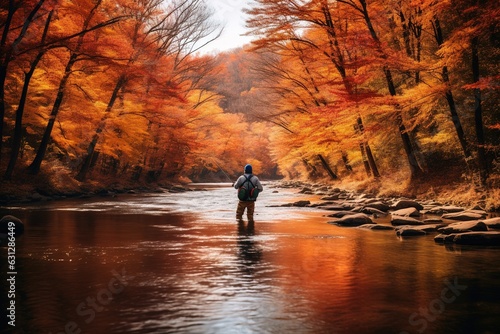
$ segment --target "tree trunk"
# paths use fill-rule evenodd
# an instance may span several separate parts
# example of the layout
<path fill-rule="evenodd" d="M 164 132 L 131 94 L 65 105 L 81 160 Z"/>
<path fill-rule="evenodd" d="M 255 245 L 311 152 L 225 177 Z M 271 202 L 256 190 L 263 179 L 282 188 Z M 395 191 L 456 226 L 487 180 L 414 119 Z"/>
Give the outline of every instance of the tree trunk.
<path fill-rule="evenodd" d="M 37 55 L 31 64 L 30 69 L 26 74 L 25 72 L 25 78 L 21 95 L 18 107 L 16 111 L 16 115 L 12 146 L 11 151 L 9 163 L 6 171 L 4 175 L 4 179 L 10 179 L 14 170 L 15 165 L 17 161 L 22 140 L 22 120 L 29 87 L 31 78 L 32 78 L 33 74 L 36 69 L 39 62 L 47 50 L 41 50 Z M 42 35 L 41 44 L 44 44 L 53 12 L 52 10 L 47 17 L 45 28 Z"/>
<path fill-rule="evenodd" d="M 22 92 L 19 104 L 16 113 L 16 117 L 13 137 L 13 141 L 10 154 L 10 158 L 4 177 L 5 180 L 10 180 L 16 164 L 18 158 L 21 145 L 22 138 L 23 132 L 22 125 L 22 121 L 26 99 L 30 81 L 34 71 L 34 67 L 32 67 L 32 70 L 25 74 L 25 79 Z M 36 67 L 35 63 L 31 64 Z M 35 62 L 38 63 L 38 61 Z"/>
<path fill-rule="evenodd" d="M 422 169 L 418 163 L 417 154 L 414 149 L 412 145 L 410 137 L 406 128 L 400 111 L 397 111 L 397 124 L 403 144 L 404 149 L 409 163 L 412 178 L 422 176 L 424 173 Z M 387 68 L 384 68 L 384 71 L 389 90 L 391 96 L 397 96 L 396 91 L 393 80 L 391 71 Z"/>
<path fill-rule="evenodd" d="M 367 144 L 365 144 L 365 147 L 369 165 L 371 169 L 373 172 L 373 176 L 376 178 L 380 177 L 380 176 L 377 165 L 376 164 L 373 156 L 371 150 L 370 146 Z"/>
<path fill-rule="evenodd" d="M 366 163 L 368 164 L 370 171 L 368 174 L 370 175 L 372 172 L 374 177 L 380 177 L 379 171 L 372 153 L 370 146 L 366 140 L 363 140 L 363 149 L 362 149 L 366 155 L 367 161 L 363 161 L 365 162 L 365 169 L 366 167 Z M 358 117 L 357 122 L 357 128 L 362 136 L 363 136 L 364 139 L 364 126 L 361 117 Z"/>
<path fill-rule="evenodd" d="M 104 130 L 105 124 L 111 110 L 117 98 L 119 92 L 121 88 L 125 85 L 126 81 L 126 77 L 123 73 L 119 78 L 112 93 L 110 100 L 108 103 L 105 113 L 102 119 L 101 119 L 93 137 L 87 149 L 87 154 L 84 159 L 84 161 L 76 178 L 79 182 L 85 180 L 87 174 L 90 168 L 90 163 L 101 132 Z"/>
<path fill-rule="evenodd" d="M 423 174 L 423 170 L 419 166 L 415 151 L 411 144 L 411 140 L 404 124 L 400 111 L 398 109 L 397 114 L 397 124 L 410 167 L 412 178 L 421 176 Z M 382 45 L 374 28 L 368 12 L 366 0 L 360 0 L 363 16 L 368 29 L 372 37 L 384 59 L 388 57 L 383 54 Z M 396 96 L 397 94 L 391 71 L 387 66 L 384 66 L 383 70 L 388 87 L 389 92 L 391 96 Z"/>
<path fill-rule="evenodd" d="M 2 153 L 1 155 L 3 144 L 4 121 L 5 115 L 5 94 L 4 89 L 7 69 L 7 65 L 1 64 L 0 67 L 0 159 L 1 161 Z"/>
<path fill-rule="evenodd" d="M 456 105 L 454 99 L 451 89 L 448 88 L 445 93 L 445 97 L 447 101 L 454 126 L 460 143 L 465 156 L 466 165 L 468 160 L 471 156 L 471 152 L 467 141 L 465 135 L 461 122 L 456 109 Z M 437 43 L 439 47 L 443 44 L 444 40 L 439 20 L 436 17 L 433 22 L 434 34 Z M 441 75 L 444 82 L 449 86 L 450 81 L 447 66 L 443 66 Z"/>
<path fill-rule="evenodd" d="M 320 154 L 317 155 L 320 160 L 322 165 L 325 169 L 331 178 L 335 180 L 339 178 L 338 177 L 333 171 L 330 167 L 328 163 L 324 157 Z"/>
<path fill-rule="evenodd" d="M 71 53 L 58 89 L 58 92 L 50 115 L 49 120 L 36 155 L 35 158 L 28 169 L 30 173 L 35 174 L 39 172 L 41 164 L 45 156 L 46 150 L 51 138 L 51 133 L 58 113 L 64 96 L 64 91 L 68 80 L 72 72 L 72 67 L 76 62 L 81 48 L 83 44 L 87 29 L 93 16 L 103 0 L 97 0 L 94 6 L 86 18 L 83 24 L 82 33 L 79 37 L 74 50 Z"/>
<path fill-rule="evenodd" d="M 8 66 L 10 62 L 14 57 L 13 52 L 25 36 L 29 26 L 35 17 L 36 14 L 43 4 L 45 0 L 40 0 L 34 7 L 26 19 L 18 36 L 14 41 L 12 46 L 5 52 L 5 46 L 10 29 L 10 25 L 13 17 L 18 8 L 13 0 L 9 0 L 8 12 L 6 20 L 3 26 L 3 30 L 2 37 L 0 41 L 0 160 L 3 143 L 4 122 L 5 114 L 5 83 L 7 75 Z"/>
<path fill-rule="evenodd" d="M 67 82 L 72 71 L 72 67 L 76 61 L 77 57 L 77 53 L 72 53 L 68 62 L 66 66 L 64 74 L 59 86 L 57 95 L 53 105 L 49 120 L 36 155 L 32 163 L 28 168 L 29 172 L 33 174 L 37 174 L 39 172 L 41 164 L 45 156 L 46 151 L 51 138 L 51 133 L 58 113 L 64 96 L 64 92 Z"/>
<path fill-rule="evenodd" d="M 309 175 L 309 177 L 313 178 L 317 177 L 317 171 L 315 166 L 311 164 L 305 159 L 303 157 L 302 161 Z"/>
<path fill-rule="evenodd" d="M 348 156 L 346 152 L 342 150 L 341 152 L 342 154 L 342 160 L 346 169 L 348 172 L 352 172 L 353 170 L 351 165 L 350 164 Z"/>
<path fill-rule="evenodd" d="M 8 14 L 6 20 L 4 24 L 2 36 L 0 43 L 0 54 L 1 58 L 0 69 L 0 159 L 1 161 L 3 142 L 4 119 L 5 117 L 5 82 L 7 74 L 7 68 L 11 58 L 11 51 L 4 52 L 6 42 L 13 16 L 16 10 L 16 8 L 13 0 L 9 0 Z"/>
<path fill-rule="evenodd" d="M 474 91 L 474 110 L 475 128 L 477 140 L 478 160 L 480 176 L 481 180 L 481 184 L 485 185 L 489 173 L 487 160 L 486 156 L 483 124 L 482 111 L 482 101 L 481 92 L 479 88 L 475 88 Z M 479 42 L 478 37 L 474 37 L 471 42 L 472 54 L 472 63 L 473 81 L 474 83 L 478 82 L 480 78 L 479 65 L 478 46 Z"/>
<path fill-rule="evenodd" d="M 365 146 L 363 142 L 362 141 L 359 145 L 362 156 L 363 163 L 368 177 L 372 176 L 370 164 L 366 155 L 366 150 Z"/>

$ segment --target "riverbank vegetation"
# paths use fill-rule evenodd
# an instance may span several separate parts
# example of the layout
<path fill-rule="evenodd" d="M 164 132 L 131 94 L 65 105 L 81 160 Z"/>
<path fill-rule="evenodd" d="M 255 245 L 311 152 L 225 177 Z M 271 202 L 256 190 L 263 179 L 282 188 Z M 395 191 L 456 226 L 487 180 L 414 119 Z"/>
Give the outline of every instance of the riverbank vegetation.
<path fill-rule="evenodd" d="M 202 0 L 167 1 L 151 0 L 136 1 L 116 0 L 79 1 L 13 0 L 3 2 L 0 12 L 0 169 L 3 195 L 19 192 L 67 193 L 104 188 L 132 188 L 183 181 L 228 180 L 238 175 L 245 164 L 249 162 L 264 180 L 277 178 L 319 180 L 384 195 L 431 196 L 478 203 L 498 209 L 499 187 L 500 115 L 498 111 L 500 38 L 498 23 L 500 8 L 497 1 L 362 0 L 302 1 L 256 0 L 249 10 L 248 31 L 256 40 L 244 48 L 216 54 L 199 53 L 206 44 L 218 37 L 222 28 L 211 19 L 211 11 Z"/>

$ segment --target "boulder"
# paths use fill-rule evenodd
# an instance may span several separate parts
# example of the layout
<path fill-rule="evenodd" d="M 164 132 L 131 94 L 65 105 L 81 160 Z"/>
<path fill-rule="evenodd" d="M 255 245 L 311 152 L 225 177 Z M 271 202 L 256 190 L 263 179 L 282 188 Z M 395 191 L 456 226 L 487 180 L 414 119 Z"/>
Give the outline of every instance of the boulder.
<path fill-rule="evenodd" d="M 451 213 L 464 211 L 466 210 L 462 207 L 454 206 L 438 206 L 428 209 L 426 213 L 435 214 Z"/>
<path fill-rule="evenodd" d="M 356 206 L 352 208 L 351 211 L 358 213 L 362 213 L 363 212 L 364 214 L 363 209 L 365 207 L 361 206 Z"/>
<path fill-rule="evenodd" d="M 420 221 L 414 218 L 408 217 L 396 216 L 392 216 L 391 219 L 391 224 L 395 226 L 404 225 L 423 225 L 423 222 Z"/>
<path fill-rule="evenodd" d="M 408 217 L 419 217 L 420 215 L 419 210 L 413 207 L 409 207 L 411 208 L 406 208 L 397 210 L 390 213 L 393 215 Z"/>
<path fill-rule="evenodd" d="M 455 234 L 446 235 L 444 238 L 444 243 L 447 244 L 453 243 L 455 238 L 457 234 L 453 233 Z"/>
<path fill-rule="evenodd" d="M 187 189 L 181 186 L 175 185 L 177 186 L 173 186 L 167 190 L 169 191 L 167 192 L 174 193 L 179 193 L 186 192 L 187 190 Z M 165 192 L 162 189 L 158 189 L 154 192 L 160 193 Z"/>
<path fill-rule="evenodd" d="M 438 230 L 438 228 L 442 227 L 442 225 L 440 224 L 427 224 L 423 225 L 404 225 L 398 226 L 394 229 L 399 230 L 409 228 L 421 230 L 427 232 L 434 232 Z"/>
<path fill-rule="evenodd" d="M 428 219 L 424 219 L 424 223 L 428 223 L 426 224 L 433 223 L 441 223 L 444 221 L 440 218 L 426 218 Z"/>
<path fill-rule="evenodd" d="M 372 224 L 373 222 L 366 214 L 358 213 L 354 214 L 345 216 L 336 220 L 328 222 L 331 224 L 335 224 L 341 226 L 349 226 L 351 227 L 358 226 L 366 224 Z"/>
<path fill-rule="evenodd" d="M 395 229 L 391 226 L 385 225 L 381 225 L 373 223 L 374 224 L 365 224 L 358 226 L 357 227 L 357 228 L 373 230 L 393 230 Z"/>
<path fill-rule="evenodd" d="M 391 207 L 387 204 L 381 201 L 375 201 L 377 202 L 373 202 L 369 203 L 369 207 L 372 208 L 374 208 L 384 212 L 387 212 L 390 208 Z"/>
<path fill-rule="evenodd" d="M 481 213 L 477 213 L 472 211 L 462 211 L 462 212 L 443 214 L 442 217 L 444 219 L 456 220 L 465 221 L 476 220 L 481 219 L 485 217 L 486 216 Z"/>
<path fill-rule="evenodd" d="M 339 198 L 339 194 L 335 194 L 333 195 L 329 195 L 321 198 L 321 200 L 329 201 L 334 200 L 338 200 Z"/>
<path fill-rule="evenodd" d="M 356 214 L 356 212 L 350 211 L 338 211 L 332 214 L 327 215 L 327 217 L 341 218 L 347 215 L 351 215 Z"/>
<path fill-rule="evenodd" d="M 426 235 L 428 233 L 423 230 L 417 228 L 411 227 L 403 227 L 405 228 L 398 229 L 396 230 L 396 234 L 401 237 L 414 236 Z"/>
<path fill-rule="evenodd" d="M 444 205 L 446 206 L 441 206 L 439 207 L 442 212 L 449 213 L 451 213 L 465 211 L 465 208 L 457 206 L 449 205 Z"/>
<path fill-rule="evenodd" d="M 442 225 L 431 224 L 427 224 L 425 225 L 416 226 L 412 225 L 406 225 L 398 226 L 395 228 L 397 236 L 412 236 L 425 235 L 430 232 L 434 232 Z"/>
<path fill-rule="evenodd" d="M 306 187 L 302 188 L 299 192 L 299 193 L 306 194 L 311 194 L 313 193 L 312 189 L 308 187 Z"/>
<path fill-rule="evenodd" d="M 307 200 L 302 200 L 300 201 L 299 201 L 292 203 L 292 206 L 297 207 L 305 207 L 311 204 L 311 202 Z"/>
<path fill-rule="evenodd" d="M 453 242 L 457 244 L 464 245 L 484 245 L 489 246 L 493 245 L 496 246 L 500 246 L 500 232 L 491 231 L 489 232 L 470 232 L 458 234 L 454 237 Z"/>
<path fill-rule="evenodd" d="M 381 216 L 386 216 L 388 213 L 375 208 L 373 208 L 369 206 L 365 207 L 360 211 L 366 214 L 371 214 Z"/>
<path fill-rule="evenodd" d="M 493 218 L 482 220 L 488 227 L 489 228 L 496 229 L 500 229 L 500 217 L 497 217 Z"/>
<path fill-rule="evenodd" d="M 395 203 L 394 208 L 396 210 L 404 209 L 412 207 L 417 209 L 418 210 L 422 210 L 423 208 L 423 206 L 417 202 L 412 200 L 399 200 L 399 201 Z"/>
<path fill-rule="evenodd" d="M 435 237 L 434 240 L 436 243 L 451 244 L 454 242 L 454 239 L 458 234 L 453 233 L 455 234 L 440 234 Z"/>
<path fill-rule="evenodd" d="M 484 211 L 486 210 L 480 209 L 470 209 L 465 211 L 469 212 L 483 215 L 483 217 L 487 217 L 488 216 L 488 212 Z"/>
<path fill-rule="evenodd" d="M 353 210 L 353 206 L 345 203 L 342 204 L 335 204 L 322 207 L 322 209 L 332 211 Z"/>
<path fill-rule="evenodd" d="M 445 239 L 448 236 L 444 234 L 438 234 L 438 235 L 434 237 L 434 241 L 437 243 L 444 243 Z"/>
<path fill-rule="evenodd" d="M 487 225 L 483 222 L 479 221 L 470 221 L 468 222 L 463 222 L 453 223 L 445 227 L 439 228 L 438 230 L 440 233 L 447 234 L 462 233 L 474 231 L 487 231 L 488 229 Z"/>
<path fill-rule="evenodd" d="M 20 219 L 14 216 L 8 215 L 6 215 L 0 219 L 0 234 L 3 234 L 8 235 L 10 231 L 11 233 L 13 228 L 9 229 L 10 222 L 14 223 L 14 235 L 16 236 L 20 235 L 24 233 L 24 225 Z"/>
<path fill-rule="evenodd" d="M 310 206 L 311 204 L 311 202 L 307 200 L 302 200 L 291 203 L 287 203 L 279 205 L 269 205 L 269 207 L 303 207 Z"/>
<path fill-rule="evenodd" d="M 322 207 L 333 204 L 333 202 L 320 202 L 316 203 L 312 203 L 308 206 L 310 207 L 314 207 L 314 208 L 318 207 Z"/>

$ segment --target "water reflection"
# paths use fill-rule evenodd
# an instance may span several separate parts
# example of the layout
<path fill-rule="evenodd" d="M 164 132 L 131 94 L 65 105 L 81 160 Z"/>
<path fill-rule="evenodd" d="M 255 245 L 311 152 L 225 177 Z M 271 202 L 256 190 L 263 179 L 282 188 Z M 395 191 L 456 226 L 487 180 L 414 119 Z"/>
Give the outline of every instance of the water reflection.
<path fill-rule="evenodd" d="M 243 269 L 246 275 L 250 275 L 255 272 L 255 268 L 262 259 L 263 252 L 261 246 L 260 248 L 254 237 L 255 235 L 255 222 L 250 220 L 247 224 L 242 220 L 238 220 L 238 236 L 237 241 L 239 262 L 243 265 Z"/>
<path fill-rule="evenodd" d="M 60 333 L 71 320 L 85 333 L 351 333 L 384 333 L 415 332 L 423 327 L 411 324 L 409 317 L 422 309 L 428 309 L 446 286 L 444 281 L 456 279 L 468 288 L 435 319 L 427 322 L 426 333 L 493 333 L 500 325 L 500 269 L 495 265 L 500 259 L 500 250 L 495 248 L 447 248 L 433 242 L 432 236 L 399 240 L 392 231 L 369 231 L 328 225 L 321 213 L 299 209 L 270 207 L 266 204 L 288 195 L 264 192 L 260 198 L 257 223 L 234 222 L 233 189 L 220 188 L 211 193 L 167 194 L 100 201 L 51 203 L 44 207 L 9 209 L 9 213 L 18 216 L 26 223 L 26 232 L 18 242 L 18 309 L 18 333 Z M 132 277 L 123 291 L 113 297 L 91 321 L 77 312 L 78 307 L 89 298 L 96 298 L 108 288 L 114 272 L 123 271 Z M 0 272 L 7 272 L 4 251 L 0 257 Z M 7 292 L 2 284 L 0 294 L 4 297 Z M 2 297 L 0 306 L 5 309 L 6 305 Z"/>

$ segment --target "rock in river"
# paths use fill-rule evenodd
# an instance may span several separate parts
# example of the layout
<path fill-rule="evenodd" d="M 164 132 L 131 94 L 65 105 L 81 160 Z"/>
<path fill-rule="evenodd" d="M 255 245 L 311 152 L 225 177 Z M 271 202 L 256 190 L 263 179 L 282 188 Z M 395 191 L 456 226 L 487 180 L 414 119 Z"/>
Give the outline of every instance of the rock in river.
<path fill-rule="evenodd" d="M 427 210 L 427 213 L 434 214 L 452 213 L 456 212 L 460 212 L 466 210 L 462 207 L 454 206 L 437 206 Z"/>
<path fill-rule="evenodd" d="M 392 216 L 391 220 L 391 224 L 395 226 L 402 225 L 423 225 L 423 222 L 420 221 L 414 218 L 409 217 L 397 216 Z"/>
<path fill-rule="evenodd" d="M 385 212 L 387 212 L 389 209 L 390 208 L 389 205 L 381 201 L 374 201 L 376 202 L 371 202 L 366 206 L 370 206 L 368 207 L 372 208 Z"/>
<path fill-rule="evenodd" d="M 397 210 L 391 213 L 393 215 L 408 217 L 419 217 L 420 215 L 419 210 L 413 207 L 409 207 L 411 208 L 406 208 Z"/>
<path fill-rule="evenodd" d="M 393 226 L 374 224 L 362 224 L 364 225 L 357 226 L 357 228 L 373 230 L 394 230 Z"/>
<path fill-rule="evenodd" d="M 414 236 L 425 235 L 429 232 L 433 232 L 437 230 L 437 228 L 443 225 L 437 224 L 428 224 L 424 225 L 416 226 L 405 225 L 396 227 L 396 234 L 399 236 Z"/>
<path fill-rule="evenodd" d="M 356 212 L 350 211 L 336 211 L 335 213 L 327 215 L 327 217 L 340 218 L 344 217 L 344 216 L 356 214 Z"/>
<path fill-rule="evenodd" d="M 454 237 L 453 242 L 457 244 L 466 245 L 500 245 L 500 232 L 496 232 L 490 231 L 492 232 L 470 232 L 458 234 Z"/>
<path fill-rule="evenodd" d="M 482 220 L 488 227 L 489 228 L 496 229 L 500 229 L 500 217 L 497 217 L 493 218 Z"/>
<path fill-rule="evenodd" d="M 423 206 L 419 203 L 415 201 L 411 200 L 399 200 L 396 204 L 395 202 L 394 209 L 396 210 L 408 208 L 412 207 L 417 209 L 418 210 L 422 210 L 423 208 Z"/>
<path fill-rule="evenodd" d="M 462 212 L 443 214 L 442 217 L 443 219 L 447 219 L 465 221 L 476 220 L 481 219 L 485 217 L 485 214 L 484 214 L 480 212 L 468 211 L 464 211 Z"/>
<path fill-rule="evenodd" d="M 297 201 L 292 204 L 293 206 L 298 207 L 305 207 L 311 204 L 311 202 L 307 200 L 300 200 L 302 201 Z"/>
<path fill-rule="evenodd" d="M 437 243 L 443 243 L 445 242 L 445 238 L 449 235 L 442 234 L 440 234 L 434 237 L 434 241 Z"/>
<path fill-rule="evenodd" d="M 361 211 L 362 212 L 366 214 L 371 214 L 379 216 L 386 216 L 388 213 L 375 208 L 374 208 L 367 206 L 362 208 Z"/>
<path fill-rule="evenodd" d="M 406 228 L 397 229 L 396 232 L 397 235 L 400 236 L 404 237 L 409 236 L 416 236 L 425 235 L 428 233 L 423 230 L 413 227 L 404 227 Z"/>
<path fill-rule="evenodd" d="M 471 221 L 469 222 L 463 222 L 453 223 L 445 227 L 439 228 L 438 230 L 440 233 L 447 234 L 462 233 L 474 231 L 487 231 L 488 229 L 487 225 L 484 222 L 480 221 Z"/>
<path fill-rule="evenodd" d="M 333 221 L 327 223 L 334 224 L 341 226 L 349 226 L 351 227 L 358 226 L 366 224 L 371 224 L 374 222 L 367 215 L 360 213 L 356 213 L 358 214 L 348 215 Z"/>

